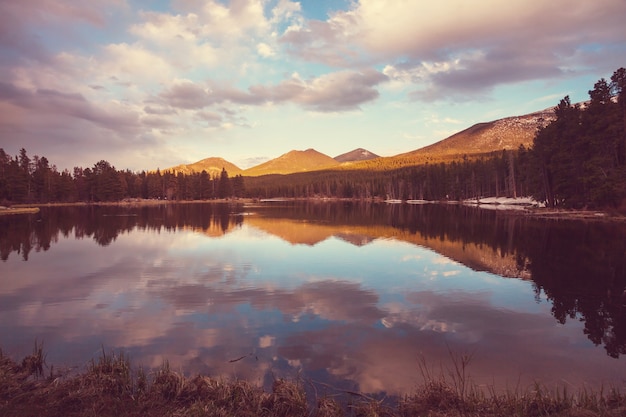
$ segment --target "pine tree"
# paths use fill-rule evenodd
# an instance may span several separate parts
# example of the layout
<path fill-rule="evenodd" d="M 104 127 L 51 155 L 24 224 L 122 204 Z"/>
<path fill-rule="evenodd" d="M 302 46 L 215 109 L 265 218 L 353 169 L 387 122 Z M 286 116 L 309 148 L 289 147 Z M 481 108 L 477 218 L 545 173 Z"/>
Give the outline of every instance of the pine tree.
<path fill-rule="evenodd" d="M 218 192 L 218 198 L 222 199 L 227 198 L 232 196 L 232 188 L 229 177 L 227 171 L 223 168 L 220 175 L 219 179 Z"/>

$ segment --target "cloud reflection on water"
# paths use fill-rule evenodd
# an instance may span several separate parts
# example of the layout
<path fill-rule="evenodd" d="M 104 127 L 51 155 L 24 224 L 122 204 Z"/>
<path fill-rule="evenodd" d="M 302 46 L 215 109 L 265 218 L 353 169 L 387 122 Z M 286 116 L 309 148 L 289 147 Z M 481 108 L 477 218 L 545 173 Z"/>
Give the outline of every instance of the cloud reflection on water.
<path fill-rule="evenodd" d="M 365 392 L 406 393 L 420 381 L 419 360 L 421 356 L 438 372 L 447 372 L 451 354 L 474 353 L 470 372 L 478 383 L 508 387 L 538 379 L 547 384 L 562 379 L 575 385 L 600 383 L 616 374 L 609 359 L 583 337 L 580 324 L 556 325 L 546 306 L 531 299 L 507 305 L 507 294 L 523 287 L 530 294 L 530 283 L 502 279 L 494 286 L 491 274 L 478 273 L 428 250 L 392 240 L 374 240 L 363 246 L 354 246 L 341 239 L 326 239 L 314 246 L 296 246 L 246 225 L 229 234 L 215 239 L 188 229 L 164 234 L 142 229 L 120 236 L 106 248 L 62 237 L 52 252 L 33 254 L 28 262 L 8 261 L 15 279 L 2 283 L 0 294 L 0 330 L 9 337 L 8 349 L 24 355 L 36 339 L 45 340 L 49 363 L 74 365 L 87 362 L 102 347 L 128 350 L 136 363 L 158 367 L 166 357 L 172 366 L 190 373 L 201 372 L 263 383 L 273 375 L 295 376 L 300 368 L 311 375 L 322 376 L 332 385 L 354 387 Z M 65 265 L 57 270 L 50 265 Z"/>

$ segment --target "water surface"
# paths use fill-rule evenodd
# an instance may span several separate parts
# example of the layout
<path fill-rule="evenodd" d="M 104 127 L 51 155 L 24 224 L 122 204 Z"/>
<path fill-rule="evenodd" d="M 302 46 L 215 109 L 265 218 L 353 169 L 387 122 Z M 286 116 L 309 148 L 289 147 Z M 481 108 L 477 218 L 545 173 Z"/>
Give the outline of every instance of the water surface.
<path fill-rule="evenodd" d="M 301 377 L 330 386 L 376 394 L 398 395 L 412 391 L 422 380 L 425 363 L 431 372 L 447 374 L 453 367 L 453 359 L 465 354 L 473 356 L 467 370 L 474 383 L 497 389 L 525 389 L 537 381 L 552 387 L 556 384 L 577 388 L 613 385 L 625 388 L 626 318 L 626 230 L 622 224 L 542 221 L 462 206 L 337 203 L 275 203 L 267 204 L 173 204 L 149 207 L 64 207 L 43 209 L 38 215 L 0 218 L 0 347 L 15 358 L 30 353 L 35 340 L 44 341 L 48 364 L 81 368 L 104 349 L 128 352 L 134 364 L 158 368 L 166 358 L 172 367 L 188 374 L 200 373 L 267 384 L 275 377 Z"/>

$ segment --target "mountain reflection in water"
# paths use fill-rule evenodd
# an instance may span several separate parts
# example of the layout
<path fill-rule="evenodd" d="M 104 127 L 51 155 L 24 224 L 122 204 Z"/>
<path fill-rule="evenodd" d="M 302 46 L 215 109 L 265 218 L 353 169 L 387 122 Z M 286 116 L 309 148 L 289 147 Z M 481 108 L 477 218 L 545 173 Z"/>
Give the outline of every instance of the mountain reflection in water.
<path fill-rule="evenodd" d="M 420 381 L 419 361 L 424 358 L 438 373 L 452 367 L 450 355 L 473 353 L 470 374 L 475 382 L 504 389 L 534 381 L 591 386 L 623 383 L 626 342 L 626 228 L 620 223 L 548 221 L 454 205 L 400 205 L 310 202 L 248 205 L 236 204 L 165 204 L 158 206 L 124 207 L 101 206 L 44 208 L 38 215 L 0 218 L 0 327 L 4 352 L 21 356 L 29 352 L 35 339 L 44 341 L 51 365 L 82 366 L 103 347 L 126 350 L 138 365 L 159 366 L 164 359 L 188 373 L 200 372 L 268 384 L 274 376 L 296 376 L 300 370 L 305 377 L 341 388 L 395 394 L 410 392 Z"/>

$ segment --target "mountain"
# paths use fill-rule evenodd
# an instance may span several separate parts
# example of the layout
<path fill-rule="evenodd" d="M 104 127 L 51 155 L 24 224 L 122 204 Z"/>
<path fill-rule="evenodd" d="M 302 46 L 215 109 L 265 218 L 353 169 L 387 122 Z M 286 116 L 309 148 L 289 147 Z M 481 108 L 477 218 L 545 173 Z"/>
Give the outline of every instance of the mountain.
<path fill-rule="evenodd" d="M 504 150 L 517 150 L 521 144 L 527 148 L 531 147 L 537 130 L 555 119 L 554 108 L 550 108 L 524 115 L 503 118 L 488 122 L 479 123 L 428 146 L 412 151 L 389 157 L 381 157 L 376 159 L 356 161 L 349 164 L 343 164 L 338 168 L 348 170 L 365 170 L 372 171 L 393 169 L 429 163 L 444 163 L 461 160 L 465 157 L 477 157 L 482 154 Z"/>
<path fill-rule="evenodd" d="M 351 151 L 334 157 L 335 160 L 342 163 L 347 162 L 352 162 L 366 160 L 374 159 L 379 157 L 379 156 L 365 149 L 361 148 L 356 149 Z"/>
<path fill-rule="evenodd" d="M 476 124 L 443 140 L 417 150 L 395 156 L 400 158 L 429 155 L 434 156 L 471 155 L 507 149 L 512 150 L 518 149 L 521 144 L 527 148 L 531 146 L 536 132 L 538 128 L 546 125 L 555 118 L 552 108 L 524 115 L 504 118 L 489 122 Z"/>
<path fill-rule="evenodd" d="M 229 177 L 242 174 L 243 170 L 230 162 L 218 157 L 209 157 L 191 164 L 183 164 L 163 170 L 166 171 L 173 171 L 177 173 L 180 172 L 184 174 L 200 173 L 204 170 L 211 176 L 218 176 L 224 168 L 228 173 Z"/>
<path fill-rule="evenodd" d="M 419 164 L 445 162 L 504 149 L 515 150 L 521 145 L 531 147 L 537 129 L 546 125 L 555 118 L 554 107 L 529 114 L 504 118 L 474 125 L 433 144 L 416 150 L 390 157 L 380 157 L 362 148 L 357 149 L 332 158 L 313 149 L 308 149 L 304 151 L 294 150 L 259 165 L 243 170 L 221 158 L 207 158 L 192 164 L 177 166 L 169 169 L 177 172 L 190 173 L 205 170 L 213 176 L 219 174 L 224 167 L 231 177 L 239 174 L 251 177 L 273 174 L 287 174 L 328 169 L 361 170 L 384 170 Z"/>
<path fill-rule="evenodd" d="M 489 246 L 482 243 L 456 240 L 452 239 L 433 239 L 418 233 L 386 225 L 369 226 L 361 225 L 347 225 L 319 222 L 294 218 L 266 218 L 262 216 L 247 216 L 244 223 L 278 237 L 293 245 L 303 245 L 314 246 L 332 237 L 338 238 L 358 246 L 363 246 L 377 239 L 393 239 L 432 249 L 449 258 L 479 271 L 488 271 L 502 276 L 529 279 L 530 274 L 526 267 L 519 265 L 517 253 L 513 252 L 503 255 Z M 217 229 L 214 233 L 220 233 Z"/>
<path fill-rule="evenodd" d="M 339 162 L 332 158 L 313 149 L 308 149 L 304 151 L 293 150 L 276 158 L 256 166 L 243 171 L 243 175 L 248 176 L 258 176 L 270 174 L 287 174 L 301 172 L 313 171 L 330 168 L 339 165 Z"/>

